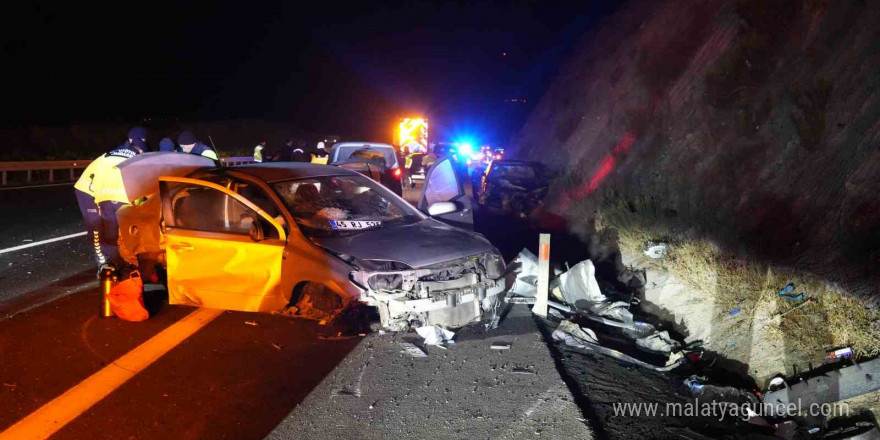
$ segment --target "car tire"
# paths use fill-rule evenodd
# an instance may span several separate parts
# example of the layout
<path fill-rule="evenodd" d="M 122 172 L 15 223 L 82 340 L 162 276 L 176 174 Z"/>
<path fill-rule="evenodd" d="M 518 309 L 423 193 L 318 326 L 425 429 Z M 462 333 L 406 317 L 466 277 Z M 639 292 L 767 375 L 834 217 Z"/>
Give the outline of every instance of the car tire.
<path fill-rule="evenodd" d="M 320 283 L 307 282 L 301 288 L 298 293 L 295 305 L 298 310 L 298 315 L 309 319 L 318 320 L 331 320 L 340 314 L 343 308 L 343 302 L 341 297 L 335 292 Z"/>

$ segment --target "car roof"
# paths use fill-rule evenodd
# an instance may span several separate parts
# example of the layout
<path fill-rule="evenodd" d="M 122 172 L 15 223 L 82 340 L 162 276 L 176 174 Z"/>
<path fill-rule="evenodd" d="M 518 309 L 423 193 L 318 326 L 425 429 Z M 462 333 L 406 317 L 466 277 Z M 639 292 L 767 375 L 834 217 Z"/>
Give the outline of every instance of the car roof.
<path fill-rule="evenodd" d="M 332 148 L 343 147 L 349 147 L 372 148 L 387 148 L 394 149 L 394 147 L 388 144 L 371 142 L 341 142 L 333 145 Z"/>
<path fill-rule="evenodd" d="M 285 180 L 326 176 L 349 175 L 362 175 L 358 173 L 334 166 L 319 164 L 295 162 L 271 162 L 267 163 L 259 163 L 236 166 L 225 168 L 223 170 L 235 171 L 247 174 L 262 180 L 268 183 L 272 183 Z"/>

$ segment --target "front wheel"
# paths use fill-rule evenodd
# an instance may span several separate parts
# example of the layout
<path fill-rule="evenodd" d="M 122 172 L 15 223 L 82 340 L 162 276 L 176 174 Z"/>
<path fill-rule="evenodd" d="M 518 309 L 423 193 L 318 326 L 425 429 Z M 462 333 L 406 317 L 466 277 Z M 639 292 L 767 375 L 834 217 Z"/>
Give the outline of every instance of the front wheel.
<path fill-rule="evenodd" d="M 343 310 L 343 302 L 341 297 L 321 283 L 307 282 L 301 289 L 298 295 L 298 299 L 294 305 L 297 309 L 297 315 L 308 319 L 319 320 L 332 320 Z"/>

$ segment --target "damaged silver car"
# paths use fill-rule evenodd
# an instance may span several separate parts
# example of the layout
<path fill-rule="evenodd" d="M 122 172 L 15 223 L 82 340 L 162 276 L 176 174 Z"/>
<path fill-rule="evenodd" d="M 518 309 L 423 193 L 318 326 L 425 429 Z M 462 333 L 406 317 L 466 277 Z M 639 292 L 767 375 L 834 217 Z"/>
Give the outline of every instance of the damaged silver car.
<path fill-rule="evenodd" d="M 358 173 L 332 166 L 294 163 L 271 163 L 222 168 L 202 168 L 186 176 L 161 175 L 159 196 L 119 211 L 122 239 L 128 260 L 133 264 L 145 261 L 157 261 L 166 268 L 169 303 L 234 310 L 268 312 L 277 311 L 314 318 L 329 318 L 356 300 L 378 308 L 382 327 L 399 331 L 411 325 L 437 325 L 456 328 L 481 318 L 485 310 L 494 310 L 498 294 L 504 291 L 504 259 L 486 238 L 466 229 L 473 224 L 472 200 L 449 161 L 436 164 L 429 174 L 417 209 L 378 183 Z M 169 159 L 157 156 L 154 161 Z"/>

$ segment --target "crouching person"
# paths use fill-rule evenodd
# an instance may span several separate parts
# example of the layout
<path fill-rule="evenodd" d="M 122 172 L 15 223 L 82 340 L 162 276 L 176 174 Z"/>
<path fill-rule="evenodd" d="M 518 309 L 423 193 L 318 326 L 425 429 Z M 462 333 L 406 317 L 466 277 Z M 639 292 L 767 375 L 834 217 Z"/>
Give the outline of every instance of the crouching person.
<path fill-rule="evenodd" d="M 125 320 L 140 321 L 147 319 L 149 315 L 143 303 L 143 284 L 138 272 L 132 269 L 121 256 L 119 249 L 119 229 L 116 211 L 128 201 L 95 200 L 103 192 L 114 192 L 112 186 L 122 183 L 111 178 L 117 165 L 145 151 L 146 132 L 143 128 L 135 127 L 129 133 L 129 141 L 94 160 L 87 168 L 75 185 L 75 192 L 95 254 L 95 261 L 100 266 L 99 277 L 102 281 L 103 301 L 102 316 L 115 315 Z"/>

